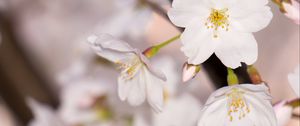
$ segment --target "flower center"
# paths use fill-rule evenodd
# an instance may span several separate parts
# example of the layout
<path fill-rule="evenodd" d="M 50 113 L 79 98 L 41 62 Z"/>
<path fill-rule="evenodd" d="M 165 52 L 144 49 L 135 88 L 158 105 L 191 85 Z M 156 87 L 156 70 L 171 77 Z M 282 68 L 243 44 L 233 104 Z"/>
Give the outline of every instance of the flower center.
<path fill-rule="evenodd" d="M 246 114 L 250 113 L 250 110 L 243 96 L 245 92 L 240 90 L 236 88 L 233 88 L 230 93 L 227 94 L 228 104 L 228 112 L 229 120 L 232 122 L 234 118 L 234 117 L 238 117 L 239 121 L 240 120 L 246 116 Z"/>
<path fill-rule="evenodd" d="M 133 78 L 138 71 L 140 67 L 141 69 L 142 64 L 143 64 L 139 58 L 140 57 L 135 57 L 131 59 L 124 62 L 119 61 L 119 62 L 116 63 L 119 65 L 119 69 L 121 69 L 121 77 L 124 79 L 129 80 Z"/>
<path fill-rule="evenodd" d="M 214 38 L 217 38 L 218 36 L 217 32 L 220 27 L 223 29 L 225 29 L 227 31 L 229 30 L 228 25 L 229 27 L 229 23 L 228 21 L 229 15 L 227 14 L 228 10 L 227 8 L 219 10 L 217 9 L 212 9 L 210 15 L 207 19 L 207 23 L 206 21 L 205 25 L 207 28 L 208 29 L 213 29 L 214 31 Z"/>

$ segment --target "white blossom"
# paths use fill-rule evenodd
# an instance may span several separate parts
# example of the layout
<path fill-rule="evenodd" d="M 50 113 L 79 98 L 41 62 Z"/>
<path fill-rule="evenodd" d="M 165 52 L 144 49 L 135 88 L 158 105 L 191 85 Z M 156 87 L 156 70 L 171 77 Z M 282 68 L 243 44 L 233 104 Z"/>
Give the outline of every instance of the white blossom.
<path fill-rule="evenodd" d="M 271 104 L 271 97 L 268 92 L 268 88 L 263 84 L 258 85 L 248 84 L 242 84 L 240 85 L 230 86 L 219 89 L 212 94 L 211 95 L 202 110 L 198 124 L 198 126 L 277 126 L 277 122 L 275 114 L 273 108 Z"/>
<path fill-rule="evenodd" d="M 299 97 L 300 97 L 299 93 L 300 95 L 300 90 L 299 86 L 300 84 L 299 79 L 299 75 L 300 67 L 298 66 L 294 71 L 294 73 L 289 74 L 288 77 L 289 82 L 292 88 L 297 95 Z"/>
<path fill-rule="evenodd" d="M 146 99 L 152 108 L 156 111 L 161 111 L 163 106 L 163 84 L 166 79 L 165 75 L 160 71 L 151 66 L 148 59 L 140 52 L 138 50 L 131 47 L 125 42 L 114 38 L 107 34 L 103 34 L 99 36 L 92 35 L 88 39 L 91 46 L 98 55 L 103 57 L 119 65 L 121 72 L 118 78 L 118 90 L 119 98 L 123 101 L 127 100 L 130 105 L 136 106 L 142 104 Z"/>
<path fill-rule="evenodd" d="M 39 103 L 33 99 L 29 98 L 28 100 L 27 98 L 27 103 L 33 112 L 34 116 L 34 119 L 27 125 L 30 126 L 64 126 L 63 122 L 60 120 L 58 115 L 53 109 L 48 106 L 44 105 L 40 103 Z"/>
<path fill-rule="evenodd" d="M 97 100 L 105 99 L 108 94 L 108 88 L 106 87 L 98 81 L 90 79 L 80 79 L 82 80 L 77 80 L 75 81 L 71 84 L 66 86 L 62 89 L 61 98 L 62 103 L 61 104 L 59 108 L 59 114 L 62 119 L 63 120 L 68 124 L 76 125 L 77 124 L 83 124 L 94 123 L 98 121 L 101 121 L 102 117 L 98 114 L 101 113 L 103 108 L 99 108 L 99 106 L 97 106 Z M 102 101 L 103 103 L 104 105 L 104 101 Z"/>
<path fill-rule="evenodd" d="M 187 93 L 186 94 L 182 94 L 178 96 L 170 98 L 166 103 L 164 110 L 162 113 L 154 114 L 153 122 L 154 126 L 195 126 L 197 123 L 198 118 L 200 114 L 201 109 L 201 105 L 199 101 L 194 97 L 191 95 Z"/>
<path fill-rule="evenodd" d="M 257 60 L 258 50 L 256 41 L 252 33 L 260 30 L 266 27 L 269 23 L 273 16 L 268 5 L 268 0 L 173 0 L 172 7 L 168 13 L 169 17 L 174 24 L 180 27 L 184 27 L 185 29 L 181 37 L 183 45 L 182 50 L 188 58 L 188 63 L 196 65 L 200 64 L 207 60 L 214 52 L 221 62 L 228 67 L 235 68 L 241 66 L 241 62 L 245 62 L 247 64 L 252 64 Z"/>

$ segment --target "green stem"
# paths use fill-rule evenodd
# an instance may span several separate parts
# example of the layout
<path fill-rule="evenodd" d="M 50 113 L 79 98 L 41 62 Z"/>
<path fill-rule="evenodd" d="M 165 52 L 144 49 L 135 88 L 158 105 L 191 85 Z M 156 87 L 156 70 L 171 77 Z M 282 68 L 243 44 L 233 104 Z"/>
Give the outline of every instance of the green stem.
<path fill-rule="evenodd" d="M 180 38 L 181 34 L 180 34 L 178 35 L 177 35 L 173 37 L 168 40 L 161 43 L 153 47 L 159 48 L 158 49 L 158 50 L 162 48 L 171 43 Z"/>
<path fill-rule="evenodd" d="M 181 34 L 177 35 L 165 41 L 160 43 L 161 44 L 155 45 L 145 50 L 143 53 L 146 57 L 150 58 L 156 55 L 160 50 L 162 48 L 168 45 L 176 40 L 180 38 Z"/>
<path fill-rule="evenodd" d="M 237 76 L 231 68 L 227 68 L 228 73 L 227 80 L 229 86 L 237 85 L 239 82 L 238 77 Z"/>

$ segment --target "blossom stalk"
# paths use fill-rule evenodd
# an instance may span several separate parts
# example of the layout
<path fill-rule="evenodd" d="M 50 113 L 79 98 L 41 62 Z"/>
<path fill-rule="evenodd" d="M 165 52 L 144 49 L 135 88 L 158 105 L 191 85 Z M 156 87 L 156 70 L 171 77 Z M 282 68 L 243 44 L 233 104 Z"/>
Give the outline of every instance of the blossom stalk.
<path fill-rule="evenodd" d="M 161 44 L 155 45 L 145 50 L 143 53 L 147 58 L 151 58 L 157 54 L 160 50 L 162 48 L 168 45 L 176 40 L 178 40 L 180 38 L 180 34 L 178 35 L 177 35 L 165 41 L 160 43 Z"/>
<path fill-rule="evenodd" d="M 228 68 L 227 69 L 228 73 L 227 80 L 229 86 L 237 85 L 239 82 L 237 75 L 236 75 L 232 69 Z"/>

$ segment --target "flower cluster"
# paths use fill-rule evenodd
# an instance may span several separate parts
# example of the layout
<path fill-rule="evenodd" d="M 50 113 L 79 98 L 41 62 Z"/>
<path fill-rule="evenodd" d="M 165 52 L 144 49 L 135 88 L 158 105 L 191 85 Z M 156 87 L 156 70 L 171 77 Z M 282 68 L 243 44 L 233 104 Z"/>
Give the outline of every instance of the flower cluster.
<path fill-rule="evenodd" d="M 91 73 L 91 69 L 86 69 L 90 64 L 80 62 L 71 70 L 63 73 L 67 75 L 59 76 L 59 81 L 64 84 L 60 95 L 62 103 L 56 111 L 31 99 L 27 102 L 34 111 L 36 119 L 31 122 L 30 126 L 46 125 L 57 126 L 146 126 L 192 126 L 196 125 L 201 126 L 279 126 L 283 126 L 292 114 L 293 102 L 284 101 L 273 108 L 271 94 L 267 83 L 263 81 L 258 71 L 253 65 L 256 61 L 258 56 L 258 44 L 253 34 L 267 27 L 273 16 L 267 0 L 173 0 L 171 7 L 166 14 L 174 25 L 185 29 L 182 33 L 166 41 L 151 46 L 144 51 L 139 50 L 123 40 L 126 33 L 135 36 L 141 36 L 143 27 L 150 16 L 151 9 L 159 1 L 139 0 L 124 0 L 117 1 L 117 5 L 127 5 L 124 7 L 120 7 L 122 11 L 103 24 L 99 34 L 87 36 L 87 44 L 96 56 L 108 64 L 116 68 L 110 71 L 118 71 L 116 77 L 110 75 L 109 70 L 102 68 L 91 77 L 86 77 L 86 74 Z M 211 93 L 203 106 L 195 95 L 179 85 L 183 83 L 187 83 L 199 73 L 201 73 L 201 64 L 207 61 L 214 53 L 228 70 L 227 80 L 228 85 Z M 188 59 L 184 64 L 180 76 L 174 61 L 164 57 L 156 62 L 152 61 L 161 49 L 178 39 L 182 40 L 181 50 Z M 242 63 L 248 64 L 246 73 L 252 82 L 240 84 L 240 76 L 235 74 L 235 69 L 243 65 Z M 288 76 L 292 86 L 299 98 L 299 67 L 294 73 Z M 87 57 L 86 62 L 91 62 L 91 57 Z M 287 12 L 291 9 L 285 7 Z M 98 78 L 99 73 L 104 74 Z M 296 15 L 288 13 L 292 17 Z M 110 78 L 110 81 L 102 81 Z"/>

